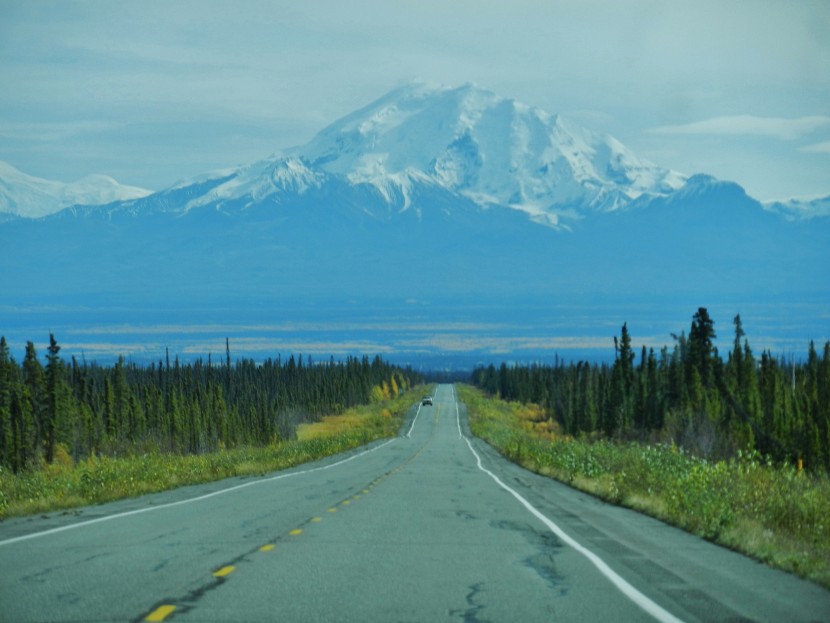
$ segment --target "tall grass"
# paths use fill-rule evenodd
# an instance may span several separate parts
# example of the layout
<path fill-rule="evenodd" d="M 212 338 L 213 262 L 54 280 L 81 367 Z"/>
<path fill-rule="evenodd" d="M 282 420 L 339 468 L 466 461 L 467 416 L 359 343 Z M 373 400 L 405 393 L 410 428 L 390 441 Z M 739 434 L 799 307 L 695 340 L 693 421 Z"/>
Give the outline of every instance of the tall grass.
<path fill-rule="evenodd" d="M 778 568 L 795 573 L 830 588 L 830 479 L 825 475 L 808 475 L 789 465 L 777 466 L 755 453 L 742 454 L 733 460 L 712 462 L 692 455 L 674 446 L 576 440 L 556 434 L 556 425 L 544 419 L 538 407 L 487 399 L 477 390 L 460 386 L 459 397 L 467 404 L 472 432 L 488 442 L 509 459 L 535 472 L 549 476 L 614 503 L 639 510 L 713 541 L 754 557 Z"/>
<path fill-rule="evenodd" d="M 61 510 L 136 496 L 186 485 L 197 484 L 238 476 L 260 475 L 290 467 L 358 447 L 379 439 L 396 435 L 401 428 L 405 412 L 420 395 L 422 388 L 416 388 L 394 399 L 348 410 L 344 415 L 326 417 L 319 423 L 300 426 L 297 440 L 260 447 L 241 447 L 198 455 L 180 455 L 152 452 L 122 457 L 92 456 L 76 463 L 60 445 L 53 463 L 15 475 L 0 467 L 0 519 L 17 516 Z"/>

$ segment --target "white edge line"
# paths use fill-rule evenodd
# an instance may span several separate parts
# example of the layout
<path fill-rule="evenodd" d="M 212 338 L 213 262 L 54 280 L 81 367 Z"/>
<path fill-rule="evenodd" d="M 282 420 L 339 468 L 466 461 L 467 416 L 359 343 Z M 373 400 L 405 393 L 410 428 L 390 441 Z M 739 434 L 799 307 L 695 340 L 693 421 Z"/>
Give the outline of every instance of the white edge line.
<path fill-rule="evenodd" d="M 411 433 L 414 428 L 416 422 L 421 409 L 422 404 L 420 403 L 419 402 L 415 418 L 413 418 L 413 420 L 409 430 L 406 435 L 407 438 L 410 438 Z"/>
<path fill-rule="evenodd" d="M 0 541 L 0 547 L 28 540 L 111 520 L 186 504 L 203 500 L 241 489 L 286 478 L 320 471 L 338 466 L 377 450 L 396 440 L 393 438 L 379 445 L 331 464 L 314 468 L 286 473 L 245 483 L 192 498 L 155 506 L 147 507 L 97 518 L 16 537 Z"/>
<path fill-rule="evenodd" d="M 577 542 L 527 501 L 524 497 L 501 481 L 496 475 L 484 467 L 480 457 L 473 447 L 469 439 L 464 437 L 468 447 L 476 459 L 478 468 L 489 476 L 501 487 L 508 492 L 516 499 L 532 514 L 548 527 L 548 529 L 564 542 L 583 555 L 630 600 L 661 623 L 682 623 L 682 621 L 644 595 L 615 572 L 598 556 Z"/>

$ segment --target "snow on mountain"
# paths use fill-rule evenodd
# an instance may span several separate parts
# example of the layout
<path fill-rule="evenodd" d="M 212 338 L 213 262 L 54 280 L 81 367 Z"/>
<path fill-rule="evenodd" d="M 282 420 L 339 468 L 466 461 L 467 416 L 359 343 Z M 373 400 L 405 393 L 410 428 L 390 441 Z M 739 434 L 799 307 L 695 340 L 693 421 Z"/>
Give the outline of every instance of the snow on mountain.
<path fill-rule="evenodd" d="M 101 205 L 124 200 L 136 199 L 152 194 L 148 190 L 122 185 L 110 177 L 103 175 L 90 175 L 71 183 L 65 183 L 47 180 L 25 174 L 7 163 L 0 161 L 0 212 L 28 218 L 37 218 L 50 215 L 72 205 Z"/>
<path fill-rule="evenodd" d="M 803 199 L 795 198 L 785 201 L 764 203 L 764 208 L 768 210 L 782 215 L 789 220 L 797 221 L 830 216 L 830 196 L 811 199 Z"/>
<path fill-rule="evenodd" d="M 555 226 L 562 224 L 562 218 L 578 218 L 583 211 L 613 211 L 642 196 L 664 196 L 684 186 L 685 176 L 639 158 L 613 137 L 596 135 L 572 122 L 470 85 L 454 88 L 411 85 L 396 90 L 324 128 L 309 144 L 289 149 L 250 165 L 184 181 L 157 195 L 168 211 L 186 213 L 193 209 L 211 206 L 221 211 L 232 205 L 237 209 L 317 191 L 329 185 L 381 201 L 391 213 L 409 211 L 418 196 L 447 193 L 485 208 L 496 206 L 518 209 L 537 222 Z M 364 210 L 376 216 L 380 208 L 367 205 Z M 422 206 L 414 206 L 418 215 Z"/>
<path fill-rule="evenodd" d="M 499 305 L 533 299 L 544 309 L 569 297 L 651 300 L 655 293 L 700 302 L 797 297 L 805 293 L 825 295 L 830 229 L 825 222 L 786 219 L 763 207 L 736 184 L 705 175 L 685 176 L 640 159 L 615 139 L 595 134 L 572 122 L 469 85 L 456 88 L 409 86 L 395 91 L 324 128 L 311 142 L 246 166 L 210 172 L 149 195 L 99 206 L 75 205 L 47 218 L 15 218 L 11 211 L 32 216 L 56 210 L 62 201 L 90 203 L 91 189 L 70 196 L 68 186 L 28 177 L 6 165 L 0 171 L 3 192 L 29 198 L 0 211 L 4 242 L 0 248 L 0 288 L 7 296 L 6 307 L 67 301 L 109 309 L 142 308 L 225 311 L 261 307 L 277 314 L 301 301 L 337 316 L 344 301 L 374 313 L 372 305 L 416 299 L 465 310 L 468 304 Z M 105 186 L 95 177 L 88 182 L 92 190 Z"/>
<path fill-rule="evenodd" d="M 321 186 L 325 177 L 321 172 L 311 170 L 299 158 L 272 158 L 255 163 L 233 171 L 222 172 L 222 177 L 227 176 L 227 180 L 204 194 L 189 201 L 182 207 L 184 212 L 211 204 L 220 204 L 225 201 L 233 201 L 243 197 L 248 199 L 244 207 L 249 207 L 278 192 L 302 194 L 311 188 Z M 176 186 L 184 187 L 184 183 Z"/>
<path fill-rule="evenodd" d="M 454 88 L 413 85 L 396 90 L 325 128 L 309 144 L 286 151 L 331 174 L 345 177 L 352 183 L 370 183 L 387 195 L 389 186 L 400 188 L 404 197 L 413 179 L 427 180 L 463 195 L 481 205 L 498 205 L 520 209 L 536 217 L 548 217 L 553 221 L 573 208 L 606 211 L 618 209 L 641 194 L 667 194 L 681 187 L 686 177 L 637 157 L 611 136 L 599 136 L 567 120 L 471 85 Z"/>
<path fill-rule="evenodd" d="M 383 220 L 411 210 L 419 220 L 425 210 L 443 210 L 504 208 L 556 229 L 572 229 L 572 224 L 589 216 L 648 206 L 693 201 L 711 192 L 728 193 L 738 202 L 747 199 L 741 188 L 706 176 L 686 176 L 638 157 L 612 136 L 596 134 L 567 119 L 468 84 L 456 88 L 417 84 L 404 86 L 329 125 L 307 143 L 246 166 L 215 171 L 182 181 L 158 193 L 124 186 L 105 176 L 91 176 L 68 185 L 32 177 L 0 162 L 0 221 L 13 215 L 35 218 L 48 215 L 67 207 L 109 204 L 106 209 L 72 209 L 67 215 L 163 213 L 181 215 L 198 209 L 227 213 L 267 204 L 340 206 Z M 830 197 L 818 201 L 768 204 L 766 209 L 794 220 L 830 213 Z"/>

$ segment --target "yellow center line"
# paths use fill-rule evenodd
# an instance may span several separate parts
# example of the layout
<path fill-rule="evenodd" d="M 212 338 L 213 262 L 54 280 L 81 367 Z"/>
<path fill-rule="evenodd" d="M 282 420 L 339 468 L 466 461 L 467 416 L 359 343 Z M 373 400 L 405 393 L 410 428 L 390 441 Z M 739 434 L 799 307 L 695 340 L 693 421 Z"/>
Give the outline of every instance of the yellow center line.
<path fill-rule="evenodd" d="M 293 536 L 297 536 L 303 533 L 301 529 L 294 529 L 289 532 L 289 535 Z"/>
<path fill-rule="evenodd" d="M 328 511 L 326 512 L 333 513 L 337 512 L 337 508 L 330 508 L 326 510 Z"/>
<path fill-rule="evenodd" d="M 275 544 L 268 544 L 261 546 L 258 551 L 266 552 L 271 551 L 275 548 Z"/>
<path fill-rule="evenodd" d="M 161 622 L 175 610 L 176 610 L 176 606 L 170 605 L 162 605 L 155 610 L 147 616 L 144 620 L 148 622 Z"/>
<path fill-rule="evenodd" d="M 322 521 L 322 517 L 312 517 L 311 520 L 311 522 L 318 523 Z"/>
<path fill-rule="evenodd" d="M 342 500 L 342 505 L 348 505 L 350 504 L 350 500 L 344 500 L 343 502 Z"/>
<path fill-rule="evenodd" d="M 216 571 L 211 574 L 215 577 L 219 577 L 219 578 L 228 576 L 230 574 L 235 571 L 235 566 L 228 565 Z"/>

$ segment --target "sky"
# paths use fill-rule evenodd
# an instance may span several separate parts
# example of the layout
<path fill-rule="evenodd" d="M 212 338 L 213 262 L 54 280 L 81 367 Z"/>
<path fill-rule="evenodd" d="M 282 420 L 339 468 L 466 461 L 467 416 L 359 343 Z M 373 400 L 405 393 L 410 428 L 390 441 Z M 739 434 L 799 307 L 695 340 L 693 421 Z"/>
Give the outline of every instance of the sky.
<path fill-rule="evenodd" d="M 211 170 L 250 163 L 308 141 L 326 125 L 408 82 L 423 81 L 453 86 L 471 82 L 505 97 L 569 117 L 593 131 L 614 135 L 639 156 L 687 174 L 702 172 L 739 183 L 759 201 L 830 195 L 830 0 L 659 0 L 381 0 L 235 1 L 195 0 L 88 1 L 0 0 L 0 158 L 30 175 L 67 182 L 95 173 L 110 175 L 125 184 L 157 190 Z"/>

